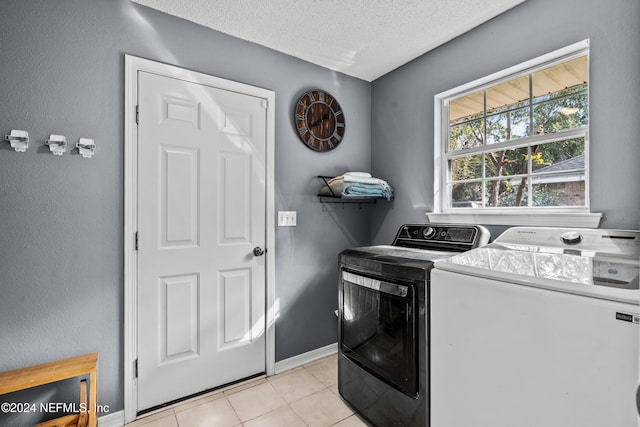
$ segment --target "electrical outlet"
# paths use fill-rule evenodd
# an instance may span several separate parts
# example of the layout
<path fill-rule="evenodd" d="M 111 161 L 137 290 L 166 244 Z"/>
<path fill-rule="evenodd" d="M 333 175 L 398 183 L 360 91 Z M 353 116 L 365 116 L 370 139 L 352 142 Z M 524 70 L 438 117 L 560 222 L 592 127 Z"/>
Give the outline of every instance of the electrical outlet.
<path fill-rule="evenodd" d="M 297 222 L 297 212 L 295 211 L 278 211 L 278 226 L 296 226 Z"/>

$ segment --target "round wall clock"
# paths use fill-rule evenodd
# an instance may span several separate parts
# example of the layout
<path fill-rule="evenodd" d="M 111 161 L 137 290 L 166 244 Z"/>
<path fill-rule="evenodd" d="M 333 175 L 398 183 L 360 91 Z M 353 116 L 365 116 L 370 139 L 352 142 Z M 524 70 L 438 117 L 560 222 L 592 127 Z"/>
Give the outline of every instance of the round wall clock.
<path fill-rule="evenodd" d="M 305 145 L 316 151 L 325 152 L 335 149 L 343 139 L 345 131 L 345 119 L 344 114 L 337 100 L 331 95 L 325 91 L 318 89 L 314 89 L 309 91 L 302 95 L 296 105 L 294 115 L 294 120 L 298 135 Z"/>

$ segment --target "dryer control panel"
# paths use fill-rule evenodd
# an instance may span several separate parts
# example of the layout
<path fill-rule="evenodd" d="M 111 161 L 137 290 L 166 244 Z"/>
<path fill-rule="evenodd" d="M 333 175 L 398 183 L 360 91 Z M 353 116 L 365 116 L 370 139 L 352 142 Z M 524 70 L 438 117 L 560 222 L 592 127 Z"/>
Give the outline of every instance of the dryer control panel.
<path fill-rule="evenodd" d="M 489 240 L 489 233 L 487 229 L 481 226 L 456 225 L 444 224 L 409 224 L 401 227 L 393 243 L 394 246 L 412 247 L 426 249 L 439 249 L 446 248 L 450 250 L 467 250 L 487 244 Z"/>

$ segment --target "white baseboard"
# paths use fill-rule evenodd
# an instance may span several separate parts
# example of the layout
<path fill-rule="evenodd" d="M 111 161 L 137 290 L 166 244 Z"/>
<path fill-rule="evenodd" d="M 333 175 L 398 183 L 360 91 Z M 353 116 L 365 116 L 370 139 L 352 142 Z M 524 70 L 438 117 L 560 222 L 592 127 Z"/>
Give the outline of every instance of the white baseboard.
<path fill-rule="evenodd" d="M 337 353 L 338 348 L 336 343 L 335 343 L 286 359 L 275 363 L 275 373 L 278 374 L 303 365 L 327 356 Z"/>
<path fill-rule="evenodd" d="M 98 425 L 101 427 L 122 427 L 125 423 L 124 409 L 120 411 L 105 415 L 98 418 Z"/>

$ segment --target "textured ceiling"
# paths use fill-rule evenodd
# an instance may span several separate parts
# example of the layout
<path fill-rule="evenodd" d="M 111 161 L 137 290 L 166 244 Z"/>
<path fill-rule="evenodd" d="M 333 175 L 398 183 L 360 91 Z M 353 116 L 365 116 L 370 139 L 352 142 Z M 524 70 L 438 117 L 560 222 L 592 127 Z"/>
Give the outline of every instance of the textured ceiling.
<path fill-rule="evenodd" d="M 174 15 L 236 37 L 256 43 L 327 68 L 368 81 L 375 79 L 519 4 L 525 0 L 322 0 L 318 1 L 304 0 L 131 0 L 137 3 Z"/>

